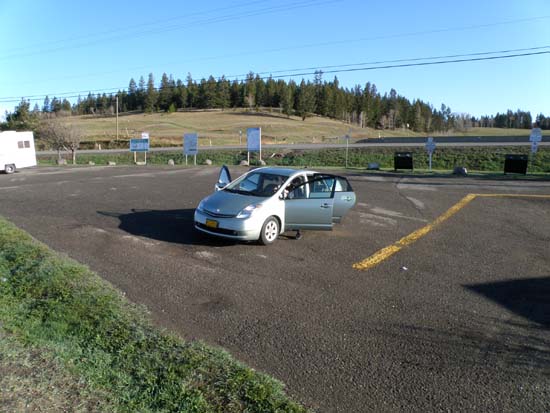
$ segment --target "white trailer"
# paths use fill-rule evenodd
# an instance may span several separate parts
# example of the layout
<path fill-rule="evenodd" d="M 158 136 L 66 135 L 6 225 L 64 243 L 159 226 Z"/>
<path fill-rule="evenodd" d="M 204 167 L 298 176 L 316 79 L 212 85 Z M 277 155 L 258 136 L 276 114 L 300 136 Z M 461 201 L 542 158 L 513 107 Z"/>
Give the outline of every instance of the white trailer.
<path fill-rule="evenodd" d="M 35 149 L 33 132 L 25 132 L 7 131 L 5 132 L 0 132 L 0 171 L 3 171 L 8 174 L 13 173 L 17 169 L 35 166 L 37 165 L 36 154 Z"/>

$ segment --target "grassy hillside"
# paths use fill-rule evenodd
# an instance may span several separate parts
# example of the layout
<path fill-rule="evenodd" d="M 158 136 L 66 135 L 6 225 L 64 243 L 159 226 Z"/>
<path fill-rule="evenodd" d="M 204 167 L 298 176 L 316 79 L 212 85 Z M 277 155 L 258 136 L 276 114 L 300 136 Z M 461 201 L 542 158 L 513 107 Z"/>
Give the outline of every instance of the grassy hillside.
<path fill-rule="evenodd" d="M 343 137 L 351 127 L 353 140 L 393 136 L 425 136 L 425 135 L 402 129 L 389 131 L 383 131 L 353 126 L 343 122 L 316 116 L 308 118 L 304 121 L 297 117 L 288 117 L 275 111 L 249 112 L 240 109 L 222 111 L 218 110 L 169 113 L 140 114 L 119 114 L 119 138 L 125 140 L 138 137 L 143 130 L 150 133 L 152 146 L 162 146 L 181 145 L 183 132 L 198 132 L 201 145 L 209 145 L 211 140 L 214 145 L 239 144 L 239 130 L 242 130 L 244 143 L 246 136 L 246 129 L 250 127 L 262 127 L 262 143 L 309 143 L 336 142 L 338 137 Z M 64 118 L 64 122 L 70 122 L 80 127 L 86 141 L 110 141 L 116 137 L 116 120 L 114 116 L 100 117 L 88 115 L 84 116 Z M 529 130 L 474 128 L 464 133 L 452 132 L 453 135 L 477 136 L 484 135 L 529 135 Z"/>

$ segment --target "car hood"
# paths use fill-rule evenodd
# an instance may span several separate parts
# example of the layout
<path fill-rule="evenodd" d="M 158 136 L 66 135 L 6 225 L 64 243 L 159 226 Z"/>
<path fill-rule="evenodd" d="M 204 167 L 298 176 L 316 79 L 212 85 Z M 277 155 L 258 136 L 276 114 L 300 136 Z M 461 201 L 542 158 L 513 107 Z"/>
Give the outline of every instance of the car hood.
<path fill-rule="evenodd" d="M 244 195 L 221 190 L 205 198 L 202 208 L 207 211 L 213 214 L 218 215 L 236 216 L 241 211 L 248 205 L 262 202 L 269 198 Z"/>

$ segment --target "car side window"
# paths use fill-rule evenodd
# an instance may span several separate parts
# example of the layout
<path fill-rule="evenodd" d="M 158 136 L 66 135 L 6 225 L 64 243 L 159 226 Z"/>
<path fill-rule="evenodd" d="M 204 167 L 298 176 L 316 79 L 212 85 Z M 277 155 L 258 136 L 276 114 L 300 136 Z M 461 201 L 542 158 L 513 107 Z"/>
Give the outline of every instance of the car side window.
<path fill-rule="evenodd" d="M 323 177 L 321 178 L 316 178 L 309 182 L 309 198 L 331 198 L 332 193 L 332 189 L 334 182 L 334 177 Z"/>
<path fill-rule="evenodd" d="M 335 190 L 335 192 L 351 192 L 353 191 L 350 184 L 349 183 L 346 178 L 340 177 L 336 177 Z"/>
<path fill-rule="evenodd" d="M 304 176 L 298 176 L 293 179 L 287 186 L 285 189 L 285 198 L 290 199 L 302 199 L 306 198 L 306 187 L 304 184 Z"/>

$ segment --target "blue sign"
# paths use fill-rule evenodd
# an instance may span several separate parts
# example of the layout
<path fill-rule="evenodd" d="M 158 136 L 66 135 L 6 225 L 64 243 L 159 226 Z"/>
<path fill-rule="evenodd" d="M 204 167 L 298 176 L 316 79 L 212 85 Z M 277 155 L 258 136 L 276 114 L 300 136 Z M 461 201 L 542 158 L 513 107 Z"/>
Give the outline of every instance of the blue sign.
<path fill-rule="evenodd" d="M 261 150 L 261 128 L 257 127 L 258 128 L 248 128 L 247 131 L 247 147 L 249 152 L 260 152 Z"/>
<path fill-rule="evenodd" d="M 130 151 L 133 152 L 148 152 L 149 150 L 149 139 L 131 139 L 130 142 Z"/>
<path fill-rule="evenodd" d="M 198 134 L 196 133 L 187 133 L 185 134 L 184 135 L 184 155 L 196 155 L 198 152 Z"/>

